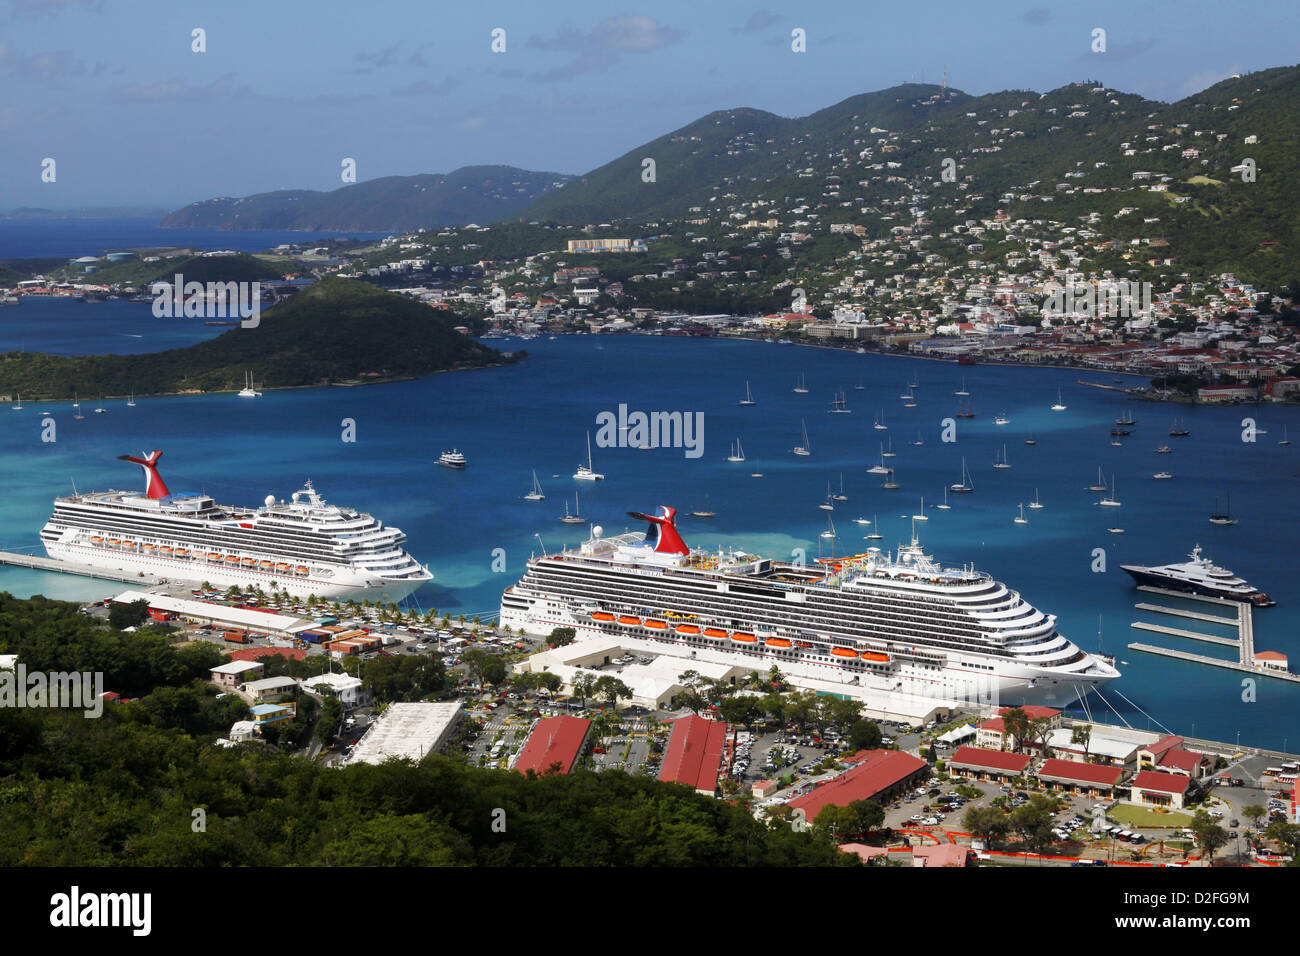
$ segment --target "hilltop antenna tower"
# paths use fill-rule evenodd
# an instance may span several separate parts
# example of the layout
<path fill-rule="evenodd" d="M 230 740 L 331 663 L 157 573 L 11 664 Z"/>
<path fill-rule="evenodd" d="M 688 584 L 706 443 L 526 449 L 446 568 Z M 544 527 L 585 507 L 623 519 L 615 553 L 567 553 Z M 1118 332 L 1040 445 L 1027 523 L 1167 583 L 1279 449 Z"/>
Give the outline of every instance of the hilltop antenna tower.
<path fill-rule="evenodd" d="M 946 91 L 947 87 L 947 72 L 945 64 L 943 71 L 941 87 L 942 91 Z"/>

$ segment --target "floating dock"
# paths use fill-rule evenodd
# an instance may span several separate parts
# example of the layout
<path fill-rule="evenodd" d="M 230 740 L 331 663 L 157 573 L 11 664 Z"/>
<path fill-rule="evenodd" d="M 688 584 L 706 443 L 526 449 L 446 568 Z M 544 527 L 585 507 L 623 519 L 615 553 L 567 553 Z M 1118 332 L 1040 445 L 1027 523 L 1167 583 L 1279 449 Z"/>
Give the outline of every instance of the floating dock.
<path fill-rule="evenodd" d="M 1213 635 L 1160 625 L 1141 622 L 1132 622 L 1131 627 L 1135 629 L 1198 640 L 1229 646 L 1236 648 L 1240 645 L 1239 639 L 1222 637 Z M 1230 622 L 1235 626 L 1235 622 Z"/>
<path fill-rule="evenodd" d="M 1250 603 L 1163 589 L 1151 586 L 1141 586 L 1142 591 L 1163 594 L 1182 599 L 1228 607 L 1235 610 L 1235 618 L 1144 603 L 1136 604 L 1137 609 L 1204 621 L 1237 628 L 1236 639 L 1143 622 L 1132 622 L 1131 628 L 1223 645 L 1237 648 L 1239 658 L 1234 661 L 1183 651 L 1137 643 L 1128 645 L 1129 649 L 1293 682 L 1300 682 L 1300 675 L 1256 663 L 1253 636 L 1253 607 Z"/>
<path fill-rule="evenodd" d="M 1300 674 L 1294 674 L 1276 669 L 1241 663 L 1172 649 L 1138 643 L 1128 644 L 1129 649 L 1192 662 L 1205 664 L 1228 669 L 1255 676 L 1259 676 L 1300 683 Z"/>
<path fill-rule="evenodd" d="M 162 579 L 136 572 L 118 571 L 77 564 L 45 557 L 0 551 L 0 564 L 28 568 L 43 571 L 101 579 L 133 584 L 152 585 L 162 583 Z"/>
<path fill-rule="evenodd" d="M 1210 614 L 1146 603 L 1139 603 L 1135 606 L 1137 610 L 1149 611 L 1198 620 L 1234 627 L 1238 626 L 1238 620 L 1236 616 L 1230 617 L 1214 614 Z"/>

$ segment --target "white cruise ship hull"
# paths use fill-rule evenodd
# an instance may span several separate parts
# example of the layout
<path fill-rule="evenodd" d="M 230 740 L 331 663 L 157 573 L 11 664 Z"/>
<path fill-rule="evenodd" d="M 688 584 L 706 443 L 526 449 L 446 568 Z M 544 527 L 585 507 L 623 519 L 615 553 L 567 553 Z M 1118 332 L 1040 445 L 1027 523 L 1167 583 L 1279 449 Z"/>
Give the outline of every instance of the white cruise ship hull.
<path fill-rule="evenodd" d="M 913 699 L 922 698 L 945 704 L 977 703 L 990 705 L 1035 704 L 1058 707 L 1069 706 L 1120 675 L 1099 661 L 1096 674 L 1078 674 L 1028 666 L 989 655 L 949 654 L 942 666 L 924 667 L 901 662 L 878 673 L 864 673 L 853 665 L 800 659 L 797 653 L 773 650 L 758 640 L 752 647 L 738 648 L 734 644 L 712 647 L 685 640 L 670 630 L 652 635 L 647 629 L 604 625 L 593 622 L 589 614 L 572 610 L 565 602 L 540 596 L 529 596 L 516 586 L 503 597 L 499 623 L 538 636 L 548 636 L 554 627 L 573 627 L 578 641 L 612 637 L 631 650 L 683 658 L 683 671 L 694 659 L 766 672 L 774 665 L 797 686 L 801 680 L 842 684 L 844 694 L 855 697 L 884 694 Z"/>
<path fill-rule="evenodd" d="M 313 575 L 310 570 L 307 576 L 264 571 L 260 568 L 190 559 L 171 558 L 122 552 L 107 553 L 103 549 L 82 543 L 47 543 L 46 550 L 50 558 L 100 569 L 136 572 L 177 581 L 206 582 L 224 589 L 232 585 L 242 588 L 262 587 L 264 591 L 274 589 L 303 597 L 312 595 L 330 599 L 356 597 L 398 602 L 407 597 L 423 584 L 424 580 L 389 581 L 359 573 L 355 568 L 339 565 L 321 569 L 331 571 L 331 576 Z"/>

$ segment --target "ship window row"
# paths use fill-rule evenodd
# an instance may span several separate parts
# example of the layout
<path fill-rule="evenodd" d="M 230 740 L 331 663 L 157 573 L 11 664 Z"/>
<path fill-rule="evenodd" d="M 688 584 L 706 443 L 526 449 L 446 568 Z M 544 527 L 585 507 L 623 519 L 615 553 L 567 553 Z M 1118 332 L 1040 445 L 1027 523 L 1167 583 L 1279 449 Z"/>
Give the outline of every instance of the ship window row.
<path fill-rule="evenodd" d="M 174 542 L 186 547 L 252 551 L 274 553 L 317 560 L 338 561 L 338 554 L 327 548 L 314 548 L 296 543 L 269 542 L 257 536 L 236 534 L 225 531 L 219 534 L 212 531 L 187 528 L 177 530 L 162 528 L 142 529 L 137 522 L 102 520 L 91 521 L 78 516 L 61 515 L 56 523 L 98 534 L 117 534 L 134 539 Z"/>

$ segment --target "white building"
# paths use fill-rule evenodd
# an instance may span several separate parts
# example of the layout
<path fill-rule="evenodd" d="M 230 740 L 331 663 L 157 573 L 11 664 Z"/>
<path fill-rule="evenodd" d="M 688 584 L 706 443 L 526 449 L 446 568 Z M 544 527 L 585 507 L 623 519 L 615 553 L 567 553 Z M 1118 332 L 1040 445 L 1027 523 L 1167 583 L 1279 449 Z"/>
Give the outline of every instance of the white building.
<path fill-rule="evenodd" d="M 444 747 L 463 716 L 459 702 L 441 703 L 416 702 L 412 703 L 391 703 L 370 727 L 346 762 L 379 764 L 391 758 L 404 758 L 416 761 Z"/>
<path fill-rule="evenodd" d="M 303 689 L 320 696 L 332 696 L 338 699 L 346 711 L 369 703 L 369 695 L 363 688 L 363 681 L 358 677 L 341 673 L 325 673 L 302 680 Z"/>

